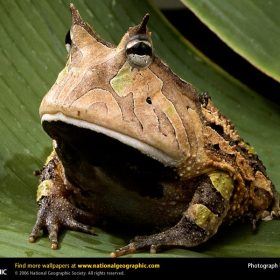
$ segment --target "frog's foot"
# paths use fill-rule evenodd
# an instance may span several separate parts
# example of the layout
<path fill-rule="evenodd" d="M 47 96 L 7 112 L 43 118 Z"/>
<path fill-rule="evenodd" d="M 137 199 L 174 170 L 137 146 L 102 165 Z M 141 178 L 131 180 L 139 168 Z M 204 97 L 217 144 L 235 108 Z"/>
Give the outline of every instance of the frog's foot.
<path fill-rule="evenodd" d="M 59 196 L 54 196 L 46 196 L 42 198 L 39 204 L 39 209 L 36 222 L 29 237 L 29 242 L 33 243 L 40 235 L 41 230 L 47 230 L 49 239 L 51 243 L 51 249 L 58 249 L 58 237 L 61 229 L 69 229 L 82 232 L 91 234 L 96 235 L 93 230 L 90 226 L 79 222 L 79 220 L 86 221 L 92 221 L 93 219 L 92 215 L 76 207 L 63 197 Z"/>
<path fill-rule="evenodd" d="M 131 243 L 124 247 L 117 250 L 111 254 L 112 257 L 116 257 L 136 252 L 137 251 L 149 249 L 151 253 L 156 253 L 160 248 L 177 247 L 184 247 L 188 248 L 197 246 L 203 243 L 216 233 L 227 213 L 229 208 L 229 203 L 233 188 L 232 181 L 227 173 L 219 172 L 211 173 L 212 179 L 205 176 L 196 190 L 191 202 L 180 221 L 173 227 L 167 230 L 157 234 L 135 238 Z M 222 178 L 223 186 L 217 186 L 216 181 L 220 182 Z"/>
<path fill-rule="evenodd" d="M 280 196 L 279 194 L 275 192 L 274 197 L 275 195 L 275 201 L 271 212 L 271 216 L 275 219 L 280 219 Z"/>
<path fill-rule="evenodd" d="M 141 236 L 135 237 L 133 241 L 127 245 L 111 253 L 111 257 L 117 257 L 133 253 L 140 251 L 147 250 L 151 253 L 157 253 L 161 248 L 178 247 L 192 247 L 196 246 L 205 241 L 209 238 L 208 232 L 196 225 L 196 224 L 186 217 L 183 217 L 179 223 L 175 226 L 167 230 L 160 233 L 147 236 Z"/>
<path fill-rule="evenodd" d="M 156 254 L 159 249 L 162 245 L 161 243 L 160 245 L 156 237 L 152 235 L 150 236 L 144 237 L 146 236 L 137 237 L 130 243 L 127 245 L 121 248 L 116 250 L 116 251 L 111 253 L 111 257 L 116 258 L 114 257 L 119 257 L 124 255 L 131 254 L 135 253 L 142 250 L 149 250 L 150 252 L 151 253 Z"/>
<path fill-rule="evenodd" d="M 261 220 L 265 221 L 269 221 L 275 219 L 279 219 L 280 217 L 280 209 L 278 208 L 276 208 L 271 211 L 266 211 L 266 210 L 259 213 L 259 217 L 257 217 Z"/>
<path fill-rule="evenodd" d="M 257 229 L 257 227 L 261 221 L 270 221 L 276 219 L 280 219 L 280 207 L 279 196 L 276 192 L 275 195 L 275 201 L 271 211 L 266 210 L 258 211 L 254 217 L 251 217 L 252 229 L 255 232 Z"/>

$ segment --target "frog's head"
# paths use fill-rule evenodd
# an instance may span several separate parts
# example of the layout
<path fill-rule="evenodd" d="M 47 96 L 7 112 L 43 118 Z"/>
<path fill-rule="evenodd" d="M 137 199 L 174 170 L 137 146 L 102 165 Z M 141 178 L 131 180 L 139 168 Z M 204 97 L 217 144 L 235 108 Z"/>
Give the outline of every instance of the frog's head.
<path fill-rule="evenodd" d="M 53 132 L 58 123 L 67 124 L 88 130 L 95 134 L 109 137 L 120 143 L 133 148 L 168 166 L 176 166 L 181 159 L 189 156 L 192 148 L 191 140 L 194 136 L 195 130 L 191 123 L 195 120 L 197 108 L 197 99 L 195 91 L 191 85 L 181 80 L 163 63 L 154 54 L 150 32 L 147 27 L 149 15 L 145 15 L 141 23 L 128 29 L 116 47 L 99 37 L 88 24 L 83 21 L 75 7 L 71 3 L 72 23 L 70 32 L 66 38 L 67 48 L 69 52 L 66 66 L 60 73 L 56 81 L 41 103 L 40 114 L 44 128 L 54 139 L 56 133 L 50 132 L 50 126 Z"/>

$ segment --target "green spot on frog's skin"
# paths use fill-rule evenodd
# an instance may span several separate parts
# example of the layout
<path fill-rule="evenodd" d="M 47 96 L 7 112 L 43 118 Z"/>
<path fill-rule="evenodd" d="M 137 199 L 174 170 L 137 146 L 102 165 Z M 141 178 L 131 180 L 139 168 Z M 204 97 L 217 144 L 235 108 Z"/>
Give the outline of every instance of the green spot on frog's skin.
<path fill-rule="evenodd" d="M 248 153 L 252 154 L 256 154 L 254 148 L 248 144 L 244 142 L 243 143 L 243 144 L 247 150 L 248 152 Z"/>
<path fill-rule="evenodd" d="M 231 177 L 226 173 L 221 171 L 217 171 L 210 174 L 209 175 L 211 181 L 216 190 L 218 190 L 224 198 L 225 199 L 228 201 L 230 199 L 234 185 L 233 187 L 233 181 Z"/>
<path fill-rule="evenodd" d="M 189 215 L 198 226 L 208 231 L 209 232 L 214 232 L 219 224 L 219 220 L 218 216 L 213 213 L 209 208 L 202 204 L 193 204 L 188 211 Z"/>
<path fill-rule="evenodd" d="M 41 182 L 39 186 L 38 185 L 37 194 L 36 200 L 37 202 L 44 196 L 49 196 L 51 192 L 52 187 L 53 189 L 53 184 L 52 180 L 43 180 L 45 181 Z"/>
<path fill-rule="evenodd" d="M 177 113 L 175 108 L 173 106 L 169 106 L 166 111 L 166 114 L 169 116 L 171 116 Z"/>
<path fill-rule="evenodd" d="M 124 89 L 131 84 L 133 80 L 133 76 L 132 69 L 128 62 L 126 62 L 119 71 L 117 75 L 110 81 L 110 83 L 112 87 L 117 94 L 122 97 L 126 95 L 127 93 L 124 92 Z"/>

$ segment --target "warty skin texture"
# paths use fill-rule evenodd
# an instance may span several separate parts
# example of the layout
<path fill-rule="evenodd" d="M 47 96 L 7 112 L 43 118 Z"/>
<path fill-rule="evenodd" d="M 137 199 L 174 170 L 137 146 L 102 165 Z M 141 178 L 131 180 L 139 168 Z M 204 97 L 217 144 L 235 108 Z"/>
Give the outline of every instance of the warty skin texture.
<path fill-rule="evenodd" d="M 251 147 L 239 135 L 230 121 L 219 112 L 207 94 L 199 95 L 192 85 L 180 79 L 160 59 L 153 55 L 145 62 L 152 49 L 151 35 L 146 26 L 148 15 L 138 26 L 130 27 L 116 47 L 100 39 L 95 33 L 81 18 L 75 7 L 71 4 L 72 24 L 70 33 L 71 44 L 67 63 L 50 90 L 43 99 L 40 108 L 40 114 L 43 126 L 55 143 L 54 151 L 44 166 L 41 175 L 37 198 L 39 205 L 37 221 L 30 235 L 30 241 L 34 242 L 43 228 L 47 228 L 52 248 L 58 248 L 58 233 L 63 227 L 94 234 L 90 225 L 101 224 L 105 221 L 134 227 L 145 231 L 149 235 L 136 238 L 128 245 L 112 253 L 114 257 L 146 249 L 153 253 L 163 247 L 194 247 L 206 241 L 217 232 L 221 224 L 230 223 L 241 218 L 246 218 L 254 224 L 261 219 L 268 220 L 279 216 L 279 200 L 273 184 L 266 175 L 265 168 Z M 128 56 L 127 48 L 135 44 L 130 42 L 136 38 L 143 43 L 143 50 Z M 136 56 L 147 48 L 146 58 Z"/>

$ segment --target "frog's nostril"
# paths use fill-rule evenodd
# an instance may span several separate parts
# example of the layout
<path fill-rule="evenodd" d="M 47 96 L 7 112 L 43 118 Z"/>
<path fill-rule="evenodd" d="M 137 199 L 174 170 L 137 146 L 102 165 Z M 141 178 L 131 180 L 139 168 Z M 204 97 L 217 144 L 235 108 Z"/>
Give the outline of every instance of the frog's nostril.
<path fill-rule="evenodd" d="M 151 97 L 147 97 L 146 100 L 146 101 L 148 104 L 152 104 L 152 102 Z"/>

